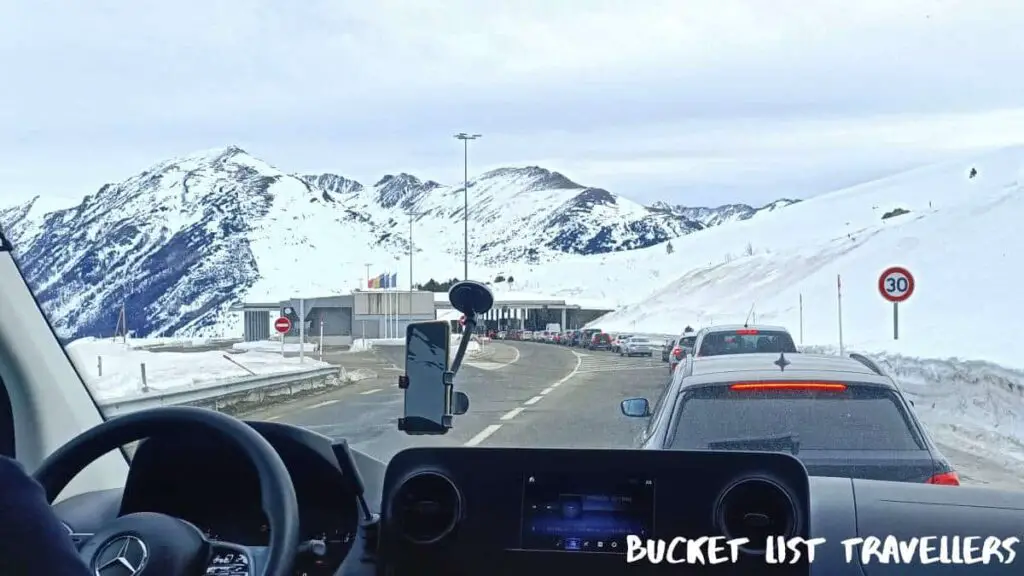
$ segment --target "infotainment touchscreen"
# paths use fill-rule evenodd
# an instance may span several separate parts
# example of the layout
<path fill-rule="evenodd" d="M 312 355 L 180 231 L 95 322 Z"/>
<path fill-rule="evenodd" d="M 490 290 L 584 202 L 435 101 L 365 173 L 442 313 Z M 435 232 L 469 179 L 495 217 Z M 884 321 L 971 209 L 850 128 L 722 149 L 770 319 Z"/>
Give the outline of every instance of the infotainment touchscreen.
<path fill-rule="evenodd" d="M 521 538 L 521 550 L 625 554 L 626 535 L 636 535 L 646 539 L 654 531 L 655 484 L 653 480 L 612 474 L 603 478 L 529 475 L 524 478 L 524 489 Z"/>

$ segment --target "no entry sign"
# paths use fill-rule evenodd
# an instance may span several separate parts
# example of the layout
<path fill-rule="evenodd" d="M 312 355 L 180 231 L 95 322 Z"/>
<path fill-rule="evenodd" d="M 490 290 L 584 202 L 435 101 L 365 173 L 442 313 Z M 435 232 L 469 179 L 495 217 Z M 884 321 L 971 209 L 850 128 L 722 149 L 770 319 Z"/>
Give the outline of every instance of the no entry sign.
<path fill-rule="evenodd" d="M 291 330 L 292 324 L 290 320 L 286 317 L 282 316 L 277 318 L 274 323 L 274 327 L 277 332 L 283 334 L 287 333 Z"/>

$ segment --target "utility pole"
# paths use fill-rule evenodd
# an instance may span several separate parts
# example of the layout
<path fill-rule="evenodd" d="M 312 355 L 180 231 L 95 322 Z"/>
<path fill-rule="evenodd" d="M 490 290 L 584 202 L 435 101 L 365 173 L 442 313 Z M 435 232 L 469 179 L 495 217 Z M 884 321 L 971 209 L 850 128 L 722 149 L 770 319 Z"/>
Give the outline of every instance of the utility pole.
<path fill-rule="evenodd" d="M 470 140 L 474 140 L 481 137 L 481 134 L 475 134 L 459 133 L 453 137 L 463 141 L 464 147 L 464 275 L 462 280 L 468 280 L 468 144 Z"/>
<path fill-rule="evenodd" d="M 414 218 L 422 215 L 422 213 L 410 210 L 406 213 L 409 217 L 409 280 L 410 284 L 409 291 L 409 315 L 408 322 L 411 324 L 413 320 L 412 301 L 414 288 L 413 277 L 413 258 L 414 254 L 413 229 Z"/>

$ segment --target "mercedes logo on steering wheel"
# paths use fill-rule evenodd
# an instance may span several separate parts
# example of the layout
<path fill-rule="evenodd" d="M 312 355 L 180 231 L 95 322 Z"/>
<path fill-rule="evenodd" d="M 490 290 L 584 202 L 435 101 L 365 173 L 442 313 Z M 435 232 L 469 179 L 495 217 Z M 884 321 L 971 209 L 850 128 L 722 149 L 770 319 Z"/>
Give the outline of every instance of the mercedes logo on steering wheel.
<path fill-rule="evenodd" d="M 93 562 L 95 576 L 137 576 L 145 566 L 149 558 L 149 552 L 144 542 L 136 536 L 122 535 L 107 542 L 100 550 Z"/>

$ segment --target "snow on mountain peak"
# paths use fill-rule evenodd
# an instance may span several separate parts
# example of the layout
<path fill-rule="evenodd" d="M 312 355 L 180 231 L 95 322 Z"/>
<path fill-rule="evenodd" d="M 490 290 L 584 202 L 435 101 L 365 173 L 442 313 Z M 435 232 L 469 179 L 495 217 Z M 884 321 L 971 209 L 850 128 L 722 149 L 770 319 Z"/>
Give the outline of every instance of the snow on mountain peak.
<path fill-rule="evenodd" d="M 411 248 L 418 263 L 416 282 L 462 275 L 464 185 L 445 185 L 404 173 L 384 176 L 371 187 L 334 173 L 291 175 L 233 145 L 159 162 L 118 183 L 106 184 L 76 206 L 32 217 L 33 201 L 0 211 L 0 226 L 11 240 L 30 283 L 63 337 L 100 336 L 112 334 L 122 302 L 138 335 L 215 334 L 230 330 L 228 308 L 242 300 L 277 300 L 297 294 L 339 293 L 362 283 L 367 262 L 376 262 L 381 271 L 403 271 Z M 535 166 L 499 168 L 474 177 L 468 186 L 470 265 L 475 271 L 515 263 L 541 263 L 577 255 L 613 252 L 650 246 L 706 227 L 680 214 L 678 208 L 648 208 L 603 189 L 579 185 L 560 173 Z M 411 245 L 409 212 L 416 212 Z"/>

